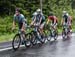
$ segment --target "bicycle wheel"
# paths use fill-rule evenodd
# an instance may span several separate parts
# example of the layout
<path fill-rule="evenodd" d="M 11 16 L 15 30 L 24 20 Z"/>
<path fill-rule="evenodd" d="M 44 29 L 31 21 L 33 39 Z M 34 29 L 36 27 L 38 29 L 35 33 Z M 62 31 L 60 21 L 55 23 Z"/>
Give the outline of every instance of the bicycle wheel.
<path fill-rule="evenodd" d="M 45 41 L 49 41 L 50 39 L 50 31 L 47 29 L 45 29 L 44 32 Z"/>
<path fill-rule="evenodd" d="M 53 38 L 53 41 L 57 40 L 58 34 L 58 32 L 50 30 L 50 42 Z"/>
<path fill-rule="evenodd" d="M 62 33 L 62 37 L 64 41 L 65 40 L 67 39 L 67 34 L 64 30 Z"/>
<path fill-rule="evenodd" d="M 31 34 L 29 32 L 27 35 L 26 33 L 25 41 L 25 45 L 26 47 L 30 47 L 32 45 L 31 42 Z"/>
<path fill-rule="evenodd" d="M 52 33 L 51 30 L 49 30 L 49 34 L 48 41 L 51 41 L 52 37 Z"/>
<path fill-rule="evenodd" d="M 35 36 L 33 31 L 31 34 L 31 40 L 30 40 L 33 46 L 36 45 L 37 41 L 36 40 L 36 34 Z"/>
<path fill-rule="evenodd" d="M 20 46 L 21 40 L 20 34 L 16 34 L 14 38 L 13 39 L 12 44 L 13 50 L 17 50 Z"/>
<path fill-rule="evenodd" d="M 57 40 L 58 36 L 58 31 L 55 31 L 55 35 L 54 40 Z"/>

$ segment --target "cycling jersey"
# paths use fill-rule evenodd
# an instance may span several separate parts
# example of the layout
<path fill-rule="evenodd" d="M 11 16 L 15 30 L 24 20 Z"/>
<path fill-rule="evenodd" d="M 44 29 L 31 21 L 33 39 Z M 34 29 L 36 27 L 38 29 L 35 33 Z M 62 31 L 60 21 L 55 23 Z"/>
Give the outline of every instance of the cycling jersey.
<path fill-rule="evenodd" d="M 40 18 L 41 19 L 41 23 L 43 23 L 45 21 L 45 17 L 41 14 L 37 14 L 36 17 L 36 22 L 40 22 Z"/>
<path fill-rule="evenodd" d="M 57 24 L 57 20 L 56 16 L 49 16 L 48 19 L 52 21 L 53 24 L 54 22 L 55 19 Z"/>
<path fill-rule="evenodd" d="M 63 15 L 63 18 L 65 22 L 66 24 L 68 20 L 68 16 L 67 15 Z"/>
<path fill-rule="evenodd" d="M 71 16 L 63 15 L 64 22 L 70 24 L 71 24 L 72 20 L 72 17 Z"/>
<path fill-rule="evenodd" d="M 20 14 L 21 15 L 16 16 L 18 15 L 14 15 L 14 21 L 17 22 L 18 22 L 19 28 L 20 30 L 22 27 L 24 21 L 25 23 L 25 19 L 24 15 Z"/>

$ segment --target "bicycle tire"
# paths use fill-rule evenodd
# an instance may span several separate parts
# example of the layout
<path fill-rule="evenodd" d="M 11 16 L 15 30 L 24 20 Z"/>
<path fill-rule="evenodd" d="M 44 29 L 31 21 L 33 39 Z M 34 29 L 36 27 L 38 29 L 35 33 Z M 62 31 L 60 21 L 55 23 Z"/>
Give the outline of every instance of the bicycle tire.
<path fill-rule="evenodd" d="M 26 47 L 30 47 L 32 45 L 31 42 L 31 34 L 29 33 L 24 36 L 26 36 L 25 41 L 25 45 Z M 29 44 L 28 45 L 28 43 L 29 43 Z"/>
<path fill-rule="evenodd" d="M 21 39 L 20 34 L 16 34 L 13 39 L 12 44 L 13 50 L 15 50 L 15 51 L 19 49 L 21 41 Z M 18 43 L 17 47 L 15 47 L 15 43 L 14 43 L 17 36 L 18 36 L 19 41 L 19 45 Z"/>

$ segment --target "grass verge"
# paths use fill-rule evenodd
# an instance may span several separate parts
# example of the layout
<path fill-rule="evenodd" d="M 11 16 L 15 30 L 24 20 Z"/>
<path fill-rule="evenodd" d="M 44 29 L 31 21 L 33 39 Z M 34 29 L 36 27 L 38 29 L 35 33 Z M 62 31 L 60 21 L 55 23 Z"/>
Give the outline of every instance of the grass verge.
<path fill-rule="evenodd" d="M 12 40 L 15 35 L 14 33 L 10 34 L 5 34 L 0 36 L 0 43 L 3 42 L 5 42 L 12 41 Z M 59 34 L 61 34 L 62 30 L 60 29 L 58 30 Z M 73 30 L 74 33 L 75 31 L 75 29 L 71 29 Z"/>

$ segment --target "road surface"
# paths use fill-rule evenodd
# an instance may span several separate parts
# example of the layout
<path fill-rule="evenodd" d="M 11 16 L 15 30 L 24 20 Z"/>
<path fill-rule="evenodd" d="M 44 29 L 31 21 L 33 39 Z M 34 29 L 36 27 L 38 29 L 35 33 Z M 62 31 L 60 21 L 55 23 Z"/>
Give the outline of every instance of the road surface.
<path fill-rule="evenodd" d="M 39 45 L 29 48 L 25 48 L 23 47 L 21 48 L 17 51 L 16 52 L 11 49 L 1 51 L 0 52 L 0 57 L 75 57 L 75 34 L 73 34 L 71 38 L 65 41 L 64 41 L 61 39 L 61 35 L 58 40 L 54 42 L 52 41 L 53 42 L 48 42 L 42 45 L 43 46 L 37 46 Z M 8 45 L 6 42 L 5 46 L 4 44 L 2 44 L 0 46 L 3 45 L 4 45 L 4 47 L 5 49 L 6 44 L 7 46 L 11 47 L 10 46 L 9 42 Z M 0 50 L 3 48 L 1 47 L 0 47 Z"/>

